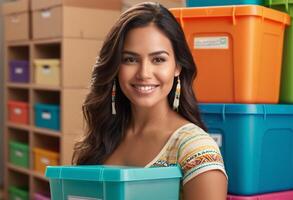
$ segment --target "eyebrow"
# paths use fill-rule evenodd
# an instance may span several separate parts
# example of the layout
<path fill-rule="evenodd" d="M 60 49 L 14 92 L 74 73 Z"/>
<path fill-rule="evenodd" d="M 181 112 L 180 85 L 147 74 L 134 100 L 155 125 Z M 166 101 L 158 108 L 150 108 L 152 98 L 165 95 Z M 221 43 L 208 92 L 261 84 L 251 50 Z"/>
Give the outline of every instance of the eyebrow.
<path fill-rule="evenodd" d="M 163 54 L 167 54 L 169 57 L 169 53 L 167 51 L 161 50 L 163 51 L 156 51 L 149 54 L 151 56 Z M 129 54 L 134 56 L 138 56 L 140 55 L 136 53 L 131 51 L 123 51 L 122 54 Z"/>

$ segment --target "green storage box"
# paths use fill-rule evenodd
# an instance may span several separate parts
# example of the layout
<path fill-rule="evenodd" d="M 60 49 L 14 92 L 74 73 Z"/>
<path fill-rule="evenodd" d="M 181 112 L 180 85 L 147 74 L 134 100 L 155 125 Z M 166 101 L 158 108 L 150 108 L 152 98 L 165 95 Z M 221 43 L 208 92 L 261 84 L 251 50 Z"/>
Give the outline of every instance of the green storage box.
<path fill-rule="evenodd" d="M 9 200 L 29 200 L 29 194 L 28 189 L 24 188 L 14 187 L 15 186 L 10 186 L 8 190 L 9 194 Z"/>
<path fill-rule="evenodd" d="M 9 160 L 11 164 L 26 168 L 29 168 L 29 146 L 26 144 L 14 141 L 10 141 L 9 144 Z"/>
<path fill-rule="evenodd" d="M 158 200 L 178 200 L 179 198 L 180 181 L 181 177 L 181 171 L 178 166 L 168 167 L 140 168 L 133 168 L 113 166 L 96 166 L 62 166 L 60 167 L 54 166 L 47 167 L 46 175 L 49 179 L 52 200 L 75 200 L 79 199 L 86 200 Z"/>
<path fill-rule="evenodd" d="M 284 12 L 288 13 L 291 17 L 291 24 L 286 30 L 284 40 L 283 58 L 282 69 L 281 83 L 280 94 L 280 102 L 285 103 L 293 103 L 293 27 L 292 23 L 293 17 L 293 0 L 266 0 L 266 5 L 274 9 Z"/>

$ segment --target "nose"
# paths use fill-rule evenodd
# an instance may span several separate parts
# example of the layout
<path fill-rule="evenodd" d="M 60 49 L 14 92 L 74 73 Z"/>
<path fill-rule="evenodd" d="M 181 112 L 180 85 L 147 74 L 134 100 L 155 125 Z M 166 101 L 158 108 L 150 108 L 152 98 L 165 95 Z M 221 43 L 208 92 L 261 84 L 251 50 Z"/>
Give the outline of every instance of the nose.
<path fill-rule="evenodd" d="M 139 79 L 141 79 L 142 80 L 151 78 L 151 72 L 152 74 L 151 70 L 152 72 L 151 68 L 151 64 L 147 61 L 149 60 L 142 60 L 140 64 L 139 65 L 138 70 L 136 74 L 136 78 Z"/>

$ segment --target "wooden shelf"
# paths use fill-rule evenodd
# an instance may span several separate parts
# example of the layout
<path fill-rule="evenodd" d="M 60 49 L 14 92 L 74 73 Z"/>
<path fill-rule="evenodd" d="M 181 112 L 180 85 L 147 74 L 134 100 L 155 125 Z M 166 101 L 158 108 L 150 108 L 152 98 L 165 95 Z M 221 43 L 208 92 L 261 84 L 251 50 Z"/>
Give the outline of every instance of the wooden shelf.
<path fill-rule="evenodd" d="M 12 164 L 8 163 L 7 166 L 9 169 L 22 173 L 28 175 L 30 174 L 30 169 L 28 169 L 16 166 Z"/>
<path fill-rule="evenodd" d="M 29 125 L 19 124 L 14 123 L 10 122 L 6 122 L 6 124 L 8 127 L 22 130 L 27 130 L 28 132 L 31 128 Z"/>
<path fill-rule="evenodd" d="M 29 89 L 30 88 L 30 84 L 26 83 L 15 83 L 7 82 L 6 85 L 8 88 L 12 88 L 23 89 Z"/>
<path fill-rule="evenodd" d="M 9 47 L 25 46 L 27 46 L 31 44 L 31 41 L 29 40 L 26 40 L 22 41 L 5 41 L 4 44 L 5 44 Z"/>
<path fill-rule="evenodd" d="M 37 178 L 45 181 L 49 181 L 49 179 L 45 177 L 46 176 L 40 173 L 41 172 L 32 171 L 32 175 Z"/>
<path fill-rule="evenodd" d="M 53 38 L 51 39 L 38 39 L 31 42 L 34 44 L 48 44 L 57 43 L 61 43 L 62 42 L 62 38 Z"/>
<path fill-rule="evenodd" d="M 41 90 L 56 91 L 60 91 L 61 89 L 61 87 L 59 86 L 52 86 L 42 85 L 32 84 L 32 88 L 37 90 Z"/>
<path fill-rule="evenodd" d="M 51 130 L 47 129 L 33 127 L 32 130 L 35 134 L 50 136 L 59 138 L 60 136 L 61 138 L 61 132 Z"/>

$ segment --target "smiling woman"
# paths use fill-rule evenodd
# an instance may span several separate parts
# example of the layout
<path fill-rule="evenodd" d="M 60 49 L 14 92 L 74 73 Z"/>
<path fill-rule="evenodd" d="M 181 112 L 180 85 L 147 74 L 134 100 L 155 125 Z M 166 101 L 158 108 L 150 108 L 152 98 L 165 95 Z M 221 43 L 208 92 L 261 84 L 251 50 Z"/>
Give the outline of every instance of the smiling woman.
<path fill-rule="evenodd" d="M 183 174 L 181 199 L 188 200 L 226 200 L 227 182 L 223 161 L 218 147 L 211 137 L 205 132 L 205 128 L 199 116 L 196 99 L 192 89 L 192 83 L 196 75 L 196 67 L 180 26 L 170 12 L 160 4 L 152 3 L 141 3 L 123 13 L 108 35 L 104 43 L 92 75 L 92 81 L 91 90 L 84 103 L 83 110 L 88 129 L 82 141 L 76 144 L 73 160 L 73 164 L 86 165 L 93 164 L 116 165 L 147 167 L 180 165 Z"/>

